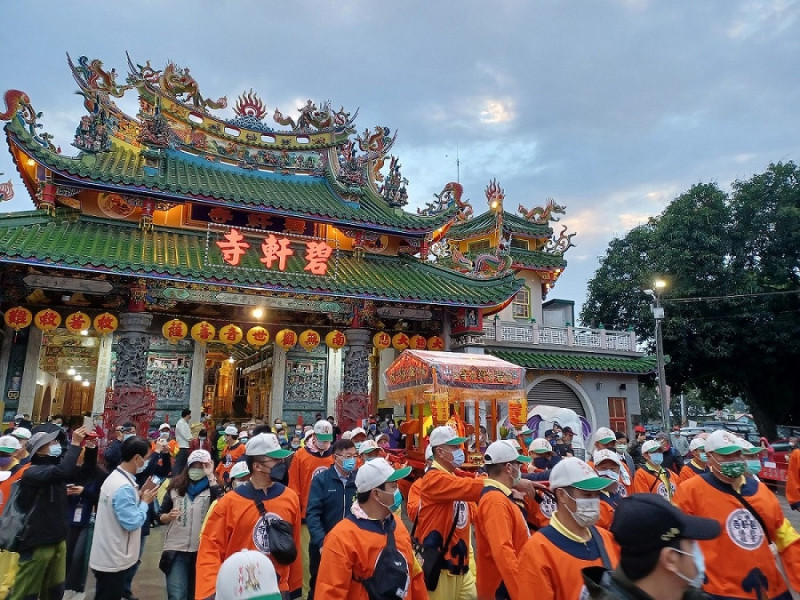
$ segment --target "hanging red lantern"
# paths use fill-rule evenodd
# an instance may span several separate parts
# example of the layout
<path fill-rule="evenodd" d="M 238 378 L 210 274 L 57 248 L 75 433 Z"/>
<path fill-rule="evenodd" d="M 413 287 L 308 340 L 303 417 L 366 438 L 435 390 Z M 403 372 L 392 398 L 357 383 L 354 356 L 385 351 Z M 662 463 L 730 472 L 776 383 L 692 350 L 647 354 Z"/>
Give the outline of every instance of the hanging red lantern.
<path fill-rule="evenodd" d="M 228 324 L 220 328 L 219 333 L 219 340 L 228 345 L 238 344 L 243 339 L 243 332 L 241 328 L 234 324 Z"/>
<path fill-rule="evenodd" d="M 5 313 L 4 319 L 7 326 L 17 331 L 30 325 L 33 318 L 32 313 L 26 308 L 19 306 L 8 309 Z"/>
<path fill-rule="evenodd" d="M 527 423 L 527 398 L 521 396 L 521 398 L 509 401 L 508 408 L 509 421 L 516 426 L 521 426 Z"/>
<path fill-rule="evenodd" d="M 293 347 L 294 347 L 298 340 L 297 335 L 293 330 L 287 329 L 283 329 L 277 333 L 275 339 L 275 343 L 285 351 L 287 351 Z"/>
<path fill-rule="evenodd" d="M 82 312 L 76 312 L 67 316 L 65 322 L 65 327 L 72 333 L 77 334 L 87 330 L 91 324 L 91 320 L 89 316 Z"/>
<path fill-rule="evenodd" d="M 321 340 L 319 334 L 313 330 L 309 329 L 302 332 L 299 337 L 299 343 L 305 350 L 309 352 L 319 346 Z"/>
<path fill-rule="evenodd" d="M 269 342 L 270 336 L 268 331 L 264 327 L 258 326 L 254 326 L 247 331 L 246 338 L 248 343 L 252 346 L 259 348 Z"/>
<path fill-rule="evenodd" d="M 162 335 L 172 344 L 176 343 L 187 336 L 189 331 L 188 326 L 186 323 L 178 319 L 172 319 L 164 324 L 162 328 Z"/>
<path fill-rule="evenodd" d="M 409 341 L 409 345 L 410 349 L 415 350 L 425 350 L 427 346 L 427 340 L 423 336 L 419 335 L 413 335 Z"/>
<path fill-rule="evenodd" d="M 111 334 L 118 328 L 119 324 L 118 318 L 113 314 L 106 312 L 98 315 L 94 318 L 93 323 L 94 328 L 99 334 L 104 335 Z"/>
<path fill-rule="evenodd" d="M 215 327 L 206 321 L 202 321 L 193 325 L 190 332 L 191 338 L 195 341 L 201 344 L 205 344 L 210 341 L 213 341 L 216 336 L 216 331 Z"/>
<path fill-rule="evenodd" d="M 56 311 L 48 308 L 40 311 L 34 316 L 33 322 L 37 328 L 45 332 L 48 332 L 59 327 L 62 321 L 60 314 Z"/>
<path fill-rule="evenodd" d="M 427 349 L 433 351 L 443 351 L 445 347 L 444 341 L 441 337 L 437 336 L 433 336 L 427 340 Z"/>
<path fill-rule="evenodd" d="M 336 352 L 340 349 L 346 345 L 346 338 L 345 334 L 338 330 L 333 330 L 326 335 L 325 342 L 327 346 Z"/>
<path fill-rule="evenodd" d="M 391 344 L 392 338 L 385 332 L 377 332 L 373 337 L 373 346 L 380 351 L 388 348 Z"/>
<path fill-rule="evenodd" d="M 408 348 L 410 341 L 408 336 L 404 333 L 401 332 L 396 334 L 392 338 L 392 345 L 397 351 L 402 351 Z"/>

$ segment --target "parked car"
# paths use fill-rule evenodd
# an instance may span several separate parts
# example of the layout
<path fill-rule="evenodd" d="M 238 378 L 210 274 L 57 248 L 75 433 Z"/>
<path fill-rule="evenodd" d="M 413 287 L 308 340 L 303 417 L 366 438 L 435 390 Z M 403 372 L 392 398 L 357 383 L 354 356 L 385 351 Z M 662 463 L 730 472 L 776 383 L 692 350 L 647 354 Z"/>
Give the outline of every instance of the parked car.
<path fill-rule="evenodd" d="M 732 432 L 753 444 L 758 445 L 761 436 L 753 425 L 737 421 L 707 421 L 699 425 L 704 431 L 709 432 L 722 429 Z"/>

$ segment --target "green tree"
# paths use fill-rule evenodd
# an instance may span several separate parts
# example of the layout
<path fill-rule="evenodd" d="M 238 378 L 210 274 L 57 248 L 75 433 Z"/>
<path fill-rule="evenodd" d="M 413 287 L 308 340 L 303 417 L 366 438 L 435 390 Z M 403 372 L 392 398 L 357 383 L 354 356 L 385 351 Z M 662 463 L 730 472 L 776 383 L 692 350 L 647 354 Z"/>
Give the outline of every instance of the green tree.
<path fill-rule="evenodd" d="M 581 312 L 581 321 L 621 329 L 633 327 L 640 341 L 652 350 L 654 321 L 650 308 L 651 298 L 644 292 L 658 276 L 668 282 L 663 299 L 666 315 L 663 325 L 665 353 L 670 357 L 665 376 L 675 398 L 681 391 L 697 390 L 706 407 L 720 407 L 739 394 L 747 403 L 762 431 L 772 434 L 776 423 L 795 421 L 799 418 L 791 367 L 800 363 L 800 169 L 792 163 L 770 165 L 766 172 L 734 184 L 730 196 L 713 184 L 697 184 L 676 198 L 662 214 L 611 243 L 588 287 L 588 299 Z"/>

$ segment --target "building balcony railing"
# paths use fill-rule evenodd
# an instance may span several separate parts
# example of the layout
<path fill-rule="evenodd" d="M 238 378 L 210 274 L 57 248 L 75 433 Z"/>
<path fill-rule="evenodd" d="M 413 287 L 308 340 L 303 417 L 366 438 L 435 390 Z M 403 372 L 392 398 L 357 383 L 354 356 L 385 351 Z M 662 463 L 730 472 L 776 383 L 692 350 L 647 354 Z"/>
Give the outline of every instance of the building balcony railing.
<path fill-rule="evenodd" d="M 588 350 L 637 353 L 636 338 L 634 331 L 614 331 L 603 329 L 594 329 L 568 326 L 564 327 L 543 326 L 536 323 L 524 323 L 501 321 L 490 318 L 483 321 L 484 342 L 493 345 L 510 343 L 516 344 L 559 346 L 576 349 L 584 348 Z"/>

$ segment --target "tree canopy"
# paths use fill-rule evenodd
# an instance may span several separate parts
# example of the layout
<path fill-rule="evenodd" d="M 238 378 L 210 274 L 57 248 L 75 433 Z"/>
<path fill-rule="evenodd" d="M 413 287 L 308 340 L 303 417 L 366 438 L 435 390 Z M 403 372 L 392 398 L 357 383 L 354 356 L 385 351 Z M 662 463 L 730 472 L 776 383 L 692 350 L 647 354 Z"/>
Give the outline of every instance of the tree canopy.
<path fill-rule="evenodd" d="M 666 380 L 674 396 L 684 390 L 697 389 L 708 407 L 719 407 L 739 395 L 745 400 L 762 432 L 773 434 L 775 424 L 799 422 L 800 404 L 796 399 L 794 368 L 800 367 L 800 169 L 793 162 L 772 164 L 764 173 L 734 183 L 729 194 L 712 183 L 697 184 L 673 200 L 663 212 L 621 238 L 613 239 L 588 286 L 588 298 L 580 313 L 582 322 L 622 330 L 633 326 L 641 343 L 653 345 L 654 321 L 651 309 L 652 299 L 646 292 L 658 277 L 668 282 L 662 293 L 664 350 L 670 359 L 666 366 Z"/>

